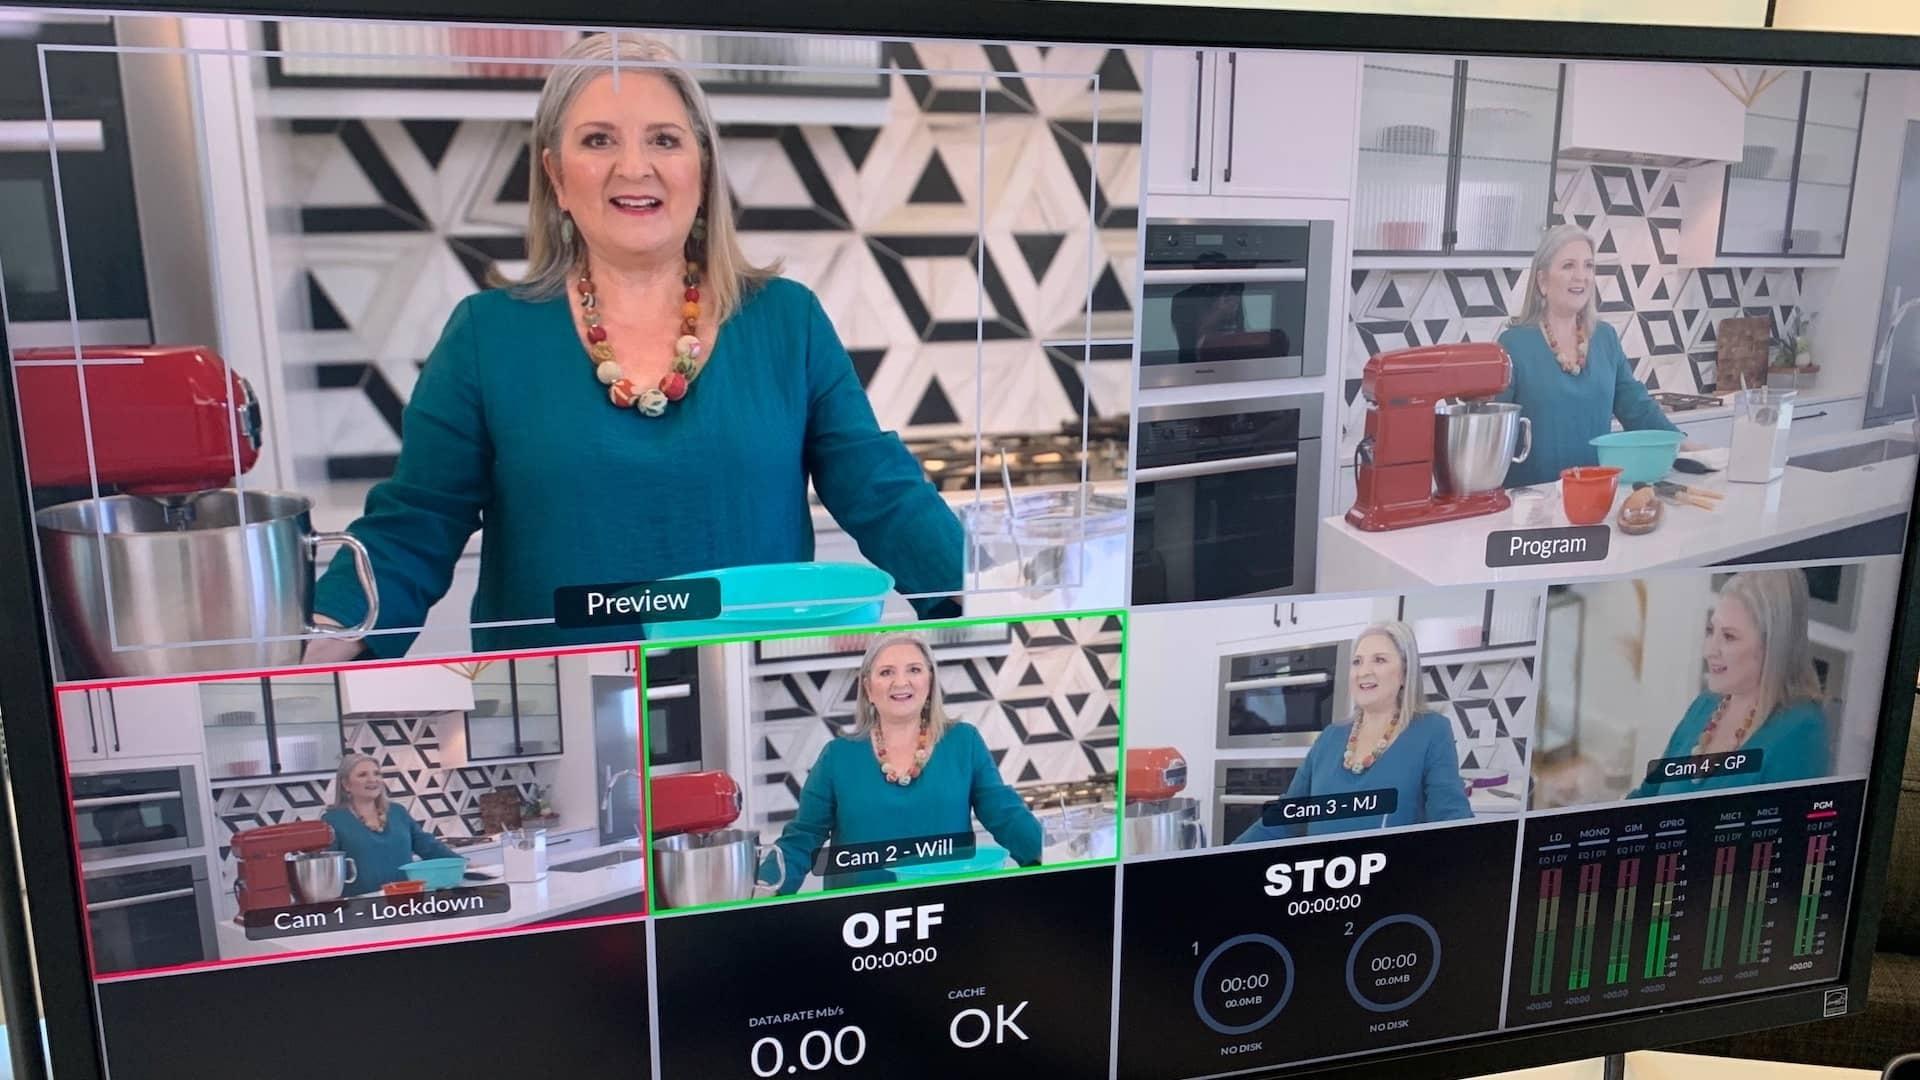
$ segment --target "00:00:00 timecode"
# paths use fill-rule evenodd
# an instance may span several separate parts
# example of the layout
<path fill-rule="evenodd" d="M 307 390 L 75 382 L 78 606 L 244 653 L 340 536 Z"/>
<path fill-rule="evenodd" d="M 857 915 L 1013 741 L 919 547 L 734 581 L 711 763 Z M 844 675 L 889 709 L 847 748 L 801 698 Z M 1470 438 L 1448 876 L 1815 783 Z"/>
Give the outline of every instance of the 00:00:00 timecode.
<path fill-rule="evenodd" d="M 1350 893 L 1339 896 L 1290 901 L 1286 910 L 1290 916 L 1321 913 L 1358 908 L 1362 901 L 1361 895 L 1357 893 Z"/>
<path fill-rule="evenodd" d="M 853 956 L 850 965 L 852 971 L 859 972 L 917 965 L 934 962 L 938 957 L 938 949 L 932 945 L 911 949 Z"/>

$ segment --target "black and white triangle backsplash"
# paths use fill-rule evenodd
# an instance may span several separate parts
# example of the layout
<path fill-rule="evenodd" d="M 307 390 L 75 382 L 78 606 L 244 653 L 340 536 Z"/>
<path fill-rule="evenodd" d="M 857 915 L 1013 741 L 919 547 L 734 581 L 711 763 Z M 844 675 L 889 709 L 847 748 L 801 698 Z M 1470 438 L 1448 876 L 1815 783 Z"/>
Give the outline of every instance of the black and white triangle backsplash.
<path fill-rule="evenodd" d="M 1528 767 L 1527 749 L 1533 735 L 1536 697 L 1535 657 L 1527 657 L 1423 666 L 1423 691 L 1428 707 L 1450 719 L 1461 769 L 1488 769 L 1506 773 L 1510 779 L 1508 790 L 1525 793 Z"/>
<path fill-rule="evenodd" d="M 484 836 L 479 800 L 484 793 L 512 789 L 531 799 L 534 785 L 551 785 L 553 762 L 489 764 L 449 769 L 441 765 L 437 715 L 348 721 L 343 725 L 346 749 L 378 760 L 390 800 L 438 837 Z M 332 804 L 334 781 L 327 779 L 223 787 L 215 792 L 216 843 L 223 892 L 231 895 L 236 869 L 230 838 L 239 831 L 294 821 L 318 820 Z"/>
<path fill-rule="evenodd" d="M 816 290 L 854 360 L 882 425 L 910 437 L 996 432 L 1054 432 L 1083 412 L 1081 368 L 1094 415 L 1122 415 L 1130 405 L 1128 357 L 1097 356 L 1089 365 L 1052 361 L 1043 343 L 1085 339 L 1090 295 L 1095 335 L 1130 335 L 1140 198 L 1143 53 L 1093 48 L 889 43 L 881 53 L 891 72 L 889 117 L 881 128 L 723 124 L 721 135 L 744 243 L 754 260 L 782 259 L 787 274 Z M 286 333 L 282 346 L 294 398 L 285 418 L 297 453 L 333 480 L 385 478 L 398 451 L 401 410 L 447 315 L 496 268 L 511 276 L 525 268 L 527 121 L 295 119 L 262 132 L 296 178 L 299 232 L 287 239 L 298 265 L 312 329 Z M 903 74 L 902 69 L 998 73 L 994 76 Z"/>
<path fill-rule="evenodd" d="M 1004 654 L 938 659 L 938 676 L 948 716 L 977 728 L 1008 784 L 1071 782 L 1113 774 L 1118 768 L 1121 745 L 1121 626 L 1113 616 L 1017 622 Z M 794 813 L 809 770 L 830 740 L 852 731 L 857 669 L 831 668 L 757 676 L 752 714 L 754 815 L 764 842 L 771 842 Z"/>
<path fill-rule="evenodd" d="M 1683 171 L 1591 164 L 1560 169 L 1552 225 L 1570 220 L 1584 229 L 1595 242 L 1600 319 L 1615 328 L 1637 377 L 1651 389 L 1691 393 L 1714 393 L 1718 321 L 1729 316 L 1770 317 L 1777 335 L 1803 303 L 1816 307 L 1834 272 L 1825 268 L 1679 267 Z M 1352 276 L 1353 297 L 1344 353 L 1343 461 L 1349 459 L 1364 430 L 1364 407 L 1358 396 L 1365 362 L 1377 352 L 1412 346 L 1495 340 L 1519 312 L 1528 284 L 1525 268 L 1439 268 L 1412 270 L 1356 270 Z"/>

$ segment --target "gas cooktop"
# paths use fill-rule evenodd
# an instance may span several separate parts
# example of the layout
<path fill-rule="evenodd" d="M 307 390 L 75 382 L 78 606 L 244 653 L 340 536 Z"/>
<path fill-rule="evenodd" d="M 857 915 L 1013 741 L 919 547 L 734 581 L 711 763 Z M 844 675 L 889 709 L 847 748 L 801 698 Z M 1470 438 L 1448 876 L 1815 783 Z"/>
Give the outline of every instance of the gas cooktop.
<path fill-rule="evenodd" d="M 1003 485 L 1003 479 L 1020 488 L 1080 483 L 1084 459 L 1087 482 L 1098 483 L 1125 478 L 1129 421 L 1124 417 L 1089 421 L 1083 442 L 1079 422 L 1064 425 L 1060 431 L 1004 434 L 982 433 L 977 442 L 973 436 L 938 439 L 908 439 L 905 445 L 921 463 L 928 478 L 942 491 L 968 491 L 974 489 L 976 475 L 983 491 L 996 491 Z"/>

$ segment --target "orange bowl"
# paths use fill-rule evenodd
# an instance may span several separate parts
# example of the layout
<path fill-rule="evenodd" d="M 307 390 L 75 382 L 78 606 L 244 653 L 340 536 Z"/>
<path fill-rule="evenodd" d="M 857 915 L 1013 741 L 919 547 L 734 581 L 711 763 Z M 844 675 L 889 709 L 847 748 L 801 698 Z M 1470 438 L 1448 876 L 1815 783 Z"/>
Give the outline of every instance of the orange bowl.
<path fill-rule="evenodd" d="M 420 893 L 426 891 L 424 882 L 419 880 L 401 880 L 388 883 L 382 886 L 383 895 L 396 896 Z"/>
<path fill-rule="evenodd" d="M 1622 469 L 1616 466 L 1583 466 L 1566 469 L 1561 472 L 1561 490 L 1564 510 L 1569 522 L 1576 525 L 1591 525 L 1603 521 L 1611 510 Z"/>

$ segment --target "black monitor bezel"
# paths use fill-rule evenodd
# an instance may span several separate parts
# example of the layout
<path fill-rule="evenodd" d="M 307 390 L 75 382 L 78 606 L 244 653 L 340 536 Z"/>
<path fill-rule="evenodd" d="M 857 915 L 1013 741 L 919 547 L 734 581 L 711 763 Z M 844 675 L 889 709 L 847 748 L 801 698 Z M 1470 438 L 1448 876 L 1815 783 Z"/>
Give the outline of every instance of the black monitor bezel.
<path fill-rule="evenodd" d="M 650 12 L 644 26 L 673 29 L 1151 46 L 1399 52 L 1920 70 L 1920 37 L 1785 30 L 1301 12 L 1054 0 L 967 0 L 963 3 L 905 5 L 896 0 L 837 0 L 773 6 L 762 0 L 704 0 L 676 11 Z M 65 779 L 57 735 L 51 659 L 18 436 L 0 442 L 0 715 L 14 817 L 0 816 L 0 846 L 17 839 L 30 916 L 47 1048 L 56 1075 L 104 1076 L 104 1050 L 89 965 L 70 818 L 33 809 L 65 804 Z M 1477 1074 L 1716 1038 L 1820 1019 L 1827 991 L 1844 985 L 1856 1011 L 1864 1008 L 1879 923 L 1904 754 L 1920 666 L 1920 558 L 1920 498 L 1909 514 L 1898 607 L 1892 631 L 1864 815 L 1865 828 L 1838 983 L 1541 1028 L 1494 1032 L 1424 1049 L 1395 1051 L 1315 1068 L 1266 1070 L 1242 1075 L 1357 1077 L 1390 1060 L 1408 1080 Z M 608 22 L 604 0 L 543 0 L 539 19 L 529 19 L 525 0 L 366 0 L 279 6 L 221 0 L 149 4 L 139 11 L 102 0 L 13 0 L 5 6 L 146 15 L 168 13 L 277 18 L 352 18 L 615 28 L 643 25 L 632 19 Z M 18 941 L 9 941 L 5 988 L 17 1076 L 45 1076 L 36 1045 L 21 1037 L 35 1020 L 18 983 L 25 961 Z M 0 394 L 0 432 L 20 431 L 10 361 Z M 18 906 L 0 904 L 0 921 L 11 938 L 21 927 Z M 4 325 L 0 323 L 0 357 L 7 357 Z"/>

